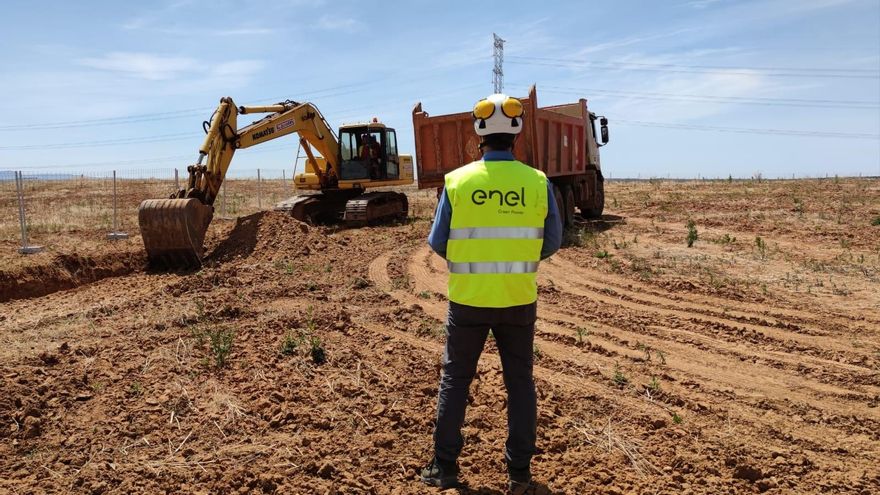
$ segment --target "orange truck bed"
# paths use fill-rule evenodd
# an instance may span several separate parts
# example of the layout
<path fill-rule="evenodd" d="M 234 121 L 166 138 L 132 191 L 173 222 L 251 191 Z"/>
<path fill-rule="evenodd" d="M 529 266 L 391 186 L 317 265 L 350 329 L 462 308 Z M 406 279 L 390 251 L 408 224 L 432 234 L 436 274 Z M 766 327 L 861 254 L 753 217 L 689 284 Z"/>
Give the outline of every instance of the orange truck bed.
<path fill-rule="evenodd" d="M 525 111 L 522 132 L 515 143 L 514 154 L 517 159 L 543 171 L 557 187 L 557 195 L 563 198 L 560 206 L 570 212 L 569 219 L 573 218 L 575 206 L 580 208 L 582 215 L 592 217 L 600 215 L 604 204 L 604 194 L 594 122 L 598 118 L 589 112 L 586 99 L 581 98 L 575 103 L 543 107 L 538 106 L 536 87 L 532 86 L 527 97 L 521 98 Z M 474 131 L 471 112 L 431 116 L 417 103 L 413 110 L 413 122 L 419 189 L 443 187 L 445 174 L 465 164 L 480 159 L 479 138 Z"/>

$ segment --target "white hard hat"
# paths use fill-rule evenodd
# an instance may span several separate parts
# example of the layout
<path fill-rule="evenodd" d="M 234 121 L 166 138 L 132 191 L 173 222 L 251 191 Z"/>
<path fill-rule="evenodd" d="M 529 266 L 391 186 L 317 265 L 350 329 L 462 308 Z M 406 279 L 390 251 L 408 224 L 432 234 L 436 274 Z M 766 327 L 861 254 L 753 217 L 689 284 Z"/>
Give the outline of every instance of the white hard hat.
<path fill-rule="evenodd" d="M 477 102 L 474 107 L 472 114 L 474 118 L 474 129 L 479 136 L 485 136 L 491 134 L 510 134 L 515 135 L 520 133 L 522 128 L 523 104 L 517 99 L 503 94 L 493 94 L 488 97 Z"/>

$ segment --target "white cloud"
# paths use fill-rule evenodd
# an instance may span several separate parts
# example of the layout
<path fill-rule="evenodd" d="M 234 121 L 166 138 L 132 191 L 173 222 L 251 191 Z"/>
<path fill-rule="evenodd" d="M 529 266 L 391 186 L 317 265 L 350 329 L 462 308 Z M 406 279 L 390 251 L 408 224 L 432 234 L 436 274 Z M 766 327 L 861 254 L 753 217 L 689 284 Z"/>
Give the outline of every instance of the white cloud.
<path fill-rule="evenodd" d="M 119 72 L 137 78 L 151 80 L 163 80 L 174 79 L 183 72 L 194 70 L 197 66 L 197 60 L 187 57 L 167 57 L 148 53 L 126 52 L 111 52 L 101 57 L 93 58 L 82 58 L 75 61 L 82 66 L 112 72 Z"/>
<path fill-rule="evenodd" d="M 352 32 L 360 30 L 363 26 L 361 22 L 353 18 L 333 17 L 325 15 L 318 19 L 316 26 L 318 29 L 330 31 L 337 31 Z"/>
<path fill-rule="evenodd" d="M 727 72 L 723 71 L 703 74 L 672 74 L 653 80 L 651 84 L 627 88 L 627 91 L 643 91 L 648 94 L 705 95 L 716 95 L 735 98 L 739 97 L 748 98 L 760 94 L 768 94 L 768 82 L 765 76 L 755 73 L 749 73 L 738 70 Z M 728 111 L 732 107 L 721 102 L 685 100 L 674 100 L 628 99 L 624 96 L 615 96 L 605 112 L 625 119 L 670 122 L 686 122 L 696 120 Z"/>
<path fill-rule="evenodd" d="M 236 36 L 259 35 L 265 35 L 274 34 L 276 30 L 269 28 L 234 28 L 230 29 L 221 29 L 205 31 L 202 31 L 203 34 L 218 36 Z"/>
<path fill-rule="evenodd" d="M 704 9 L 713 5 L 726 1 L 727 0 L 692 0 L 687 3 L 687 5 L 693 8 L 700 9 Z"/>
<path fill-rule="evenodd" d="M 258 60 L 237 60 L 218 64 L 212 68 L 211 75 L 215 77 L 225 77 L 229 76 L 236 77 L 249 77 L 253 74 L 260 71 L 265 66 L 265 62 Z"/>
<path fill-rule="evenodd" d="M 589 54 L 638 44 L 659 39 L 674 37 L 699 30 L 699 28 L 685 28 L 656 33 L 625 37 L 588 46 L 581 49 L 574 54 L 574 58 L 579 58 Z"/>
<path fill-rule="evenodd" d="M 82 58 L 75 61 L 81 66 L 122 75 L 132 78 L 153 81 L 162 81 L 185 80 L 206 77 L 212 79 L 230 78 L 236 81 L 243 81 L 263 69 L 265 63 L 260 60 L 234 60 L 213 64 L 188 57 L 168 56 L 148 53 L 126 52 L 111 52 L 100 57 Z"/>

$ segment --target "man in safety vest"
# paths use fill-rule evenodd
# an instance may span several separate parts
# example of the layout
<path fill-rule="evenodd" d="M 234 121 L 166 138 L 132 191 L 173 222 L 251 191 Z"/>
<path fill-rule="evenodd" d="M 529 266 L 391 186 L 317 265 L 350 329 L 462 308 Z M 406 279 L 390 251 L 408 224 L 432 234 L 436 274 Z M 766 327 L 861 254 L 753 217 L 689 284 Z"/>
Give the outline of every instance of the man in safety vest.
<path fill-rule="evenodd" d="M 422 472 L 422 482 L 443 488 L 459 486 L 457 460 L 464 443 L 461 433 L 469 387 L 475 375 L 479 358 L 490 328 L 499 351 L 508 398 L 508 435 L 505 452 L 511 494 L 535 493 L 538 486 L 531 482 L 530 464 L 536 441 L 536 395 L 533 377 L 533 354 L 537 293 L 536 274 L 539 262 L 556 252 L 561 245 L 562 227 L 551 184 L 542 172 L 516 160 L 512 153 L 514 141 L 522 129 L 523 106 L 519 100 L 502 94 L 493 94 L 475 105 L 473 112 L 475 132 L 480 136 L 483 159 L 461 167 L 447 174 L 428 242 L 435 252 L 447 259 L 449 275 L 448 288 L 449 307 L 434 439 L 434 458 Z"/>

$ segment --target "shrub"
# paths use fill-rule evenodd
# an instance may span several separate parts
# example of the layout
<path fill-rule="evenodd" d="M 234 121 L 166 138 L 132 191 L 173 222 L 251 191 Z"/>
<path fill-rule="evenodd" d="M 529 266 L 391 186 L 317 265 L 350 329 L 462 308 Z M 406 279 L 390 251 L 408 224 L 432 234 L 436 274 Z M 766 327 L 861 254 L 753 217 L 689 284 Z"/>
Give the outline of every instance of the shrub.
<path fill-rule="evenodd" d="M 698 233 L 695 224 L 694 220 L 688 220 L 687 225 L 688 232 L 686 240 L 689 248 L 693 246 L 694 242 L 698 239 Z"/>
<path fill-rule="evenodd" d="M 317 365 L 320 365 L 326 362 L 326 353 L 324 347 L 323 347 L 319 338 L 315 336 L 310 336 L 310 353 L 313 363 Z"/>
<path fill-rule="evenodd" d="M 216 367 L 221 368 L 225 366 L 228 357 L 232 349 L 235 335 L 234 330 L 221 328 L 209 330 L 207 333 L 210 340 L 210 348 L 213 355 Z"/>
<path fill-rule="evenodd" d="M 760 236 L 756 236 L 755 240 L 755 244 L 760 256 L 762 260 L 766 258 L 767 247 L 766 243 Z"/>

